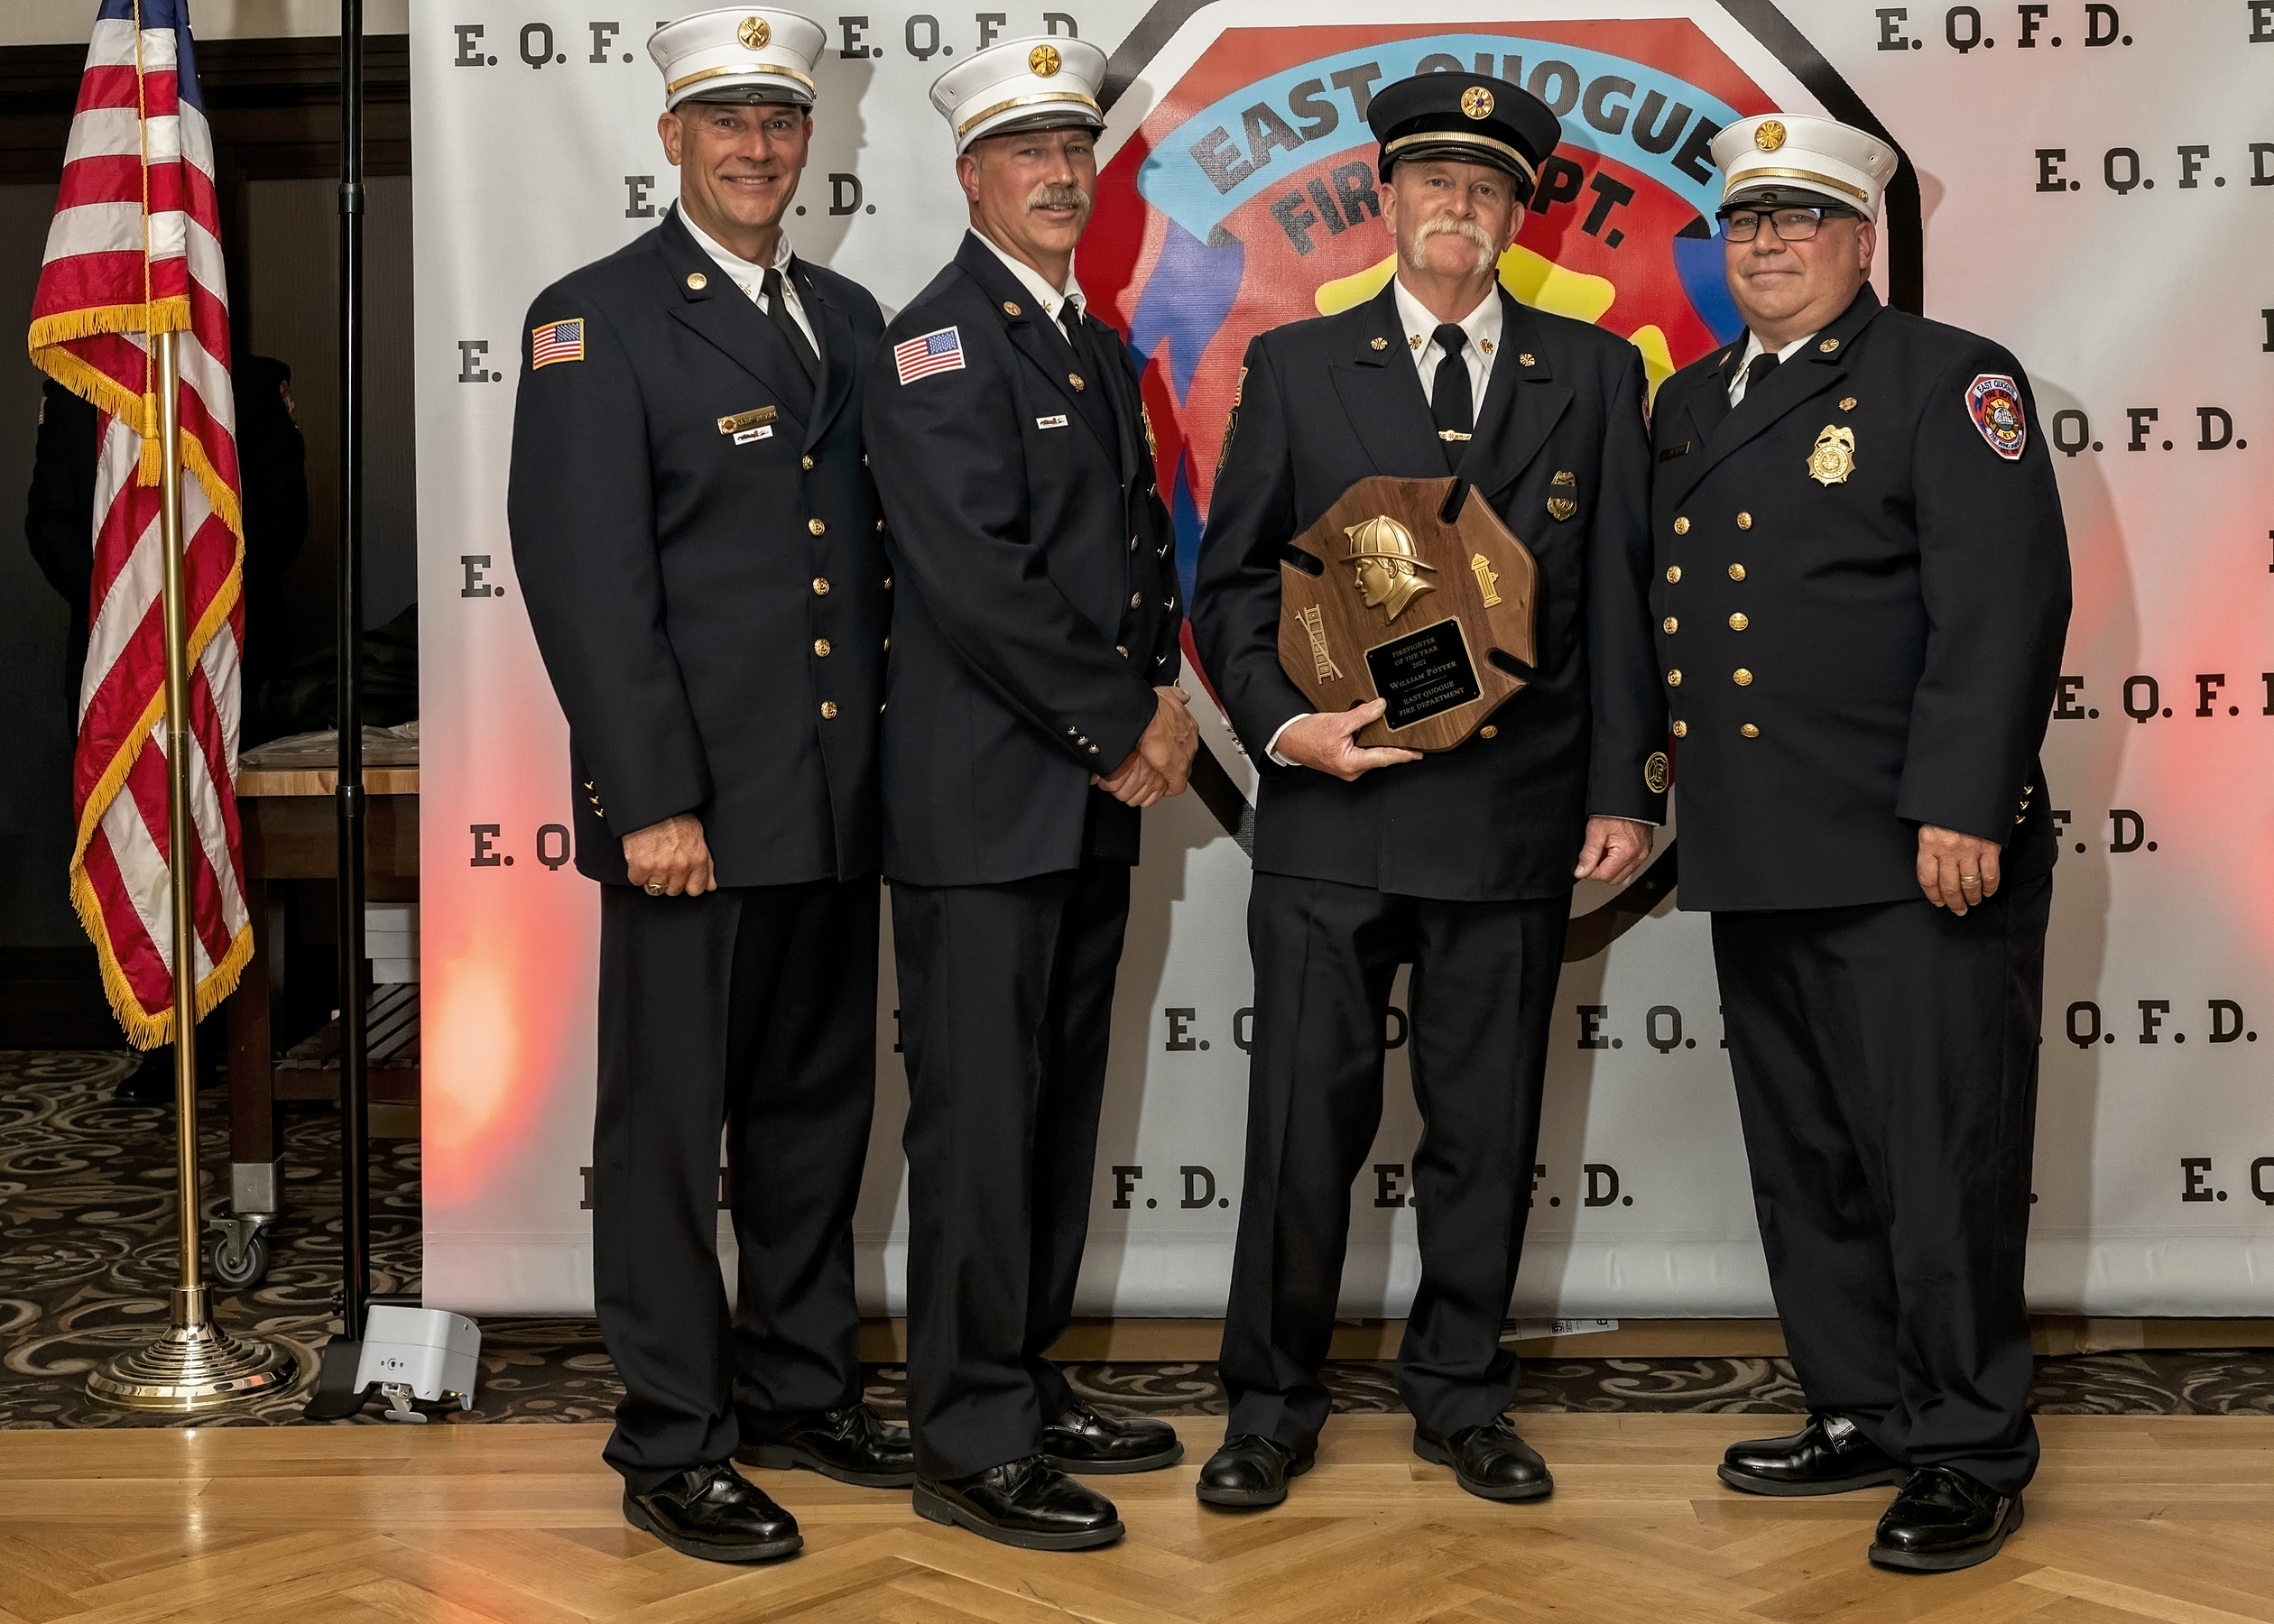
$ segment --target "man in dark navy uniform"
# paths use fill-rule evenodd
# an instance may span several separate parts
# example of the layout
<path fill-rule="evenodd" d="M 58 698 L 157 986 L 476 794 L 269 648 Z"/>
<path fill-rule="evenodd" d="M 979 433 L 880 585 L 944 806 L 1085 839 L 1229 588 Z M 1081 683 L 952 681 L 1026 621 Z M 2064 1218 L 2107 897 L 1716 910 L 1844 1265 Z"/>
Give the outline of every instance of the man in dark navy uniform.
<path fill-rule="evenodd" d="M 897 580 L 884 741 L 885 847 L 910 1092 L 909 1412 L 918 1457 L 917 1511 L 1027 1549 L 1071 1549 L 1111 1542 L 1123 1531 L 1112 1503 L 1064 1474 L 1154 1470 L 1181 1458 L 1174 1431 L 1158 1421 L 1107 1419 L 1078 1402 L 1046 1353 L 1068 1324 L 1087 1226 L 1113 1001 L 1142 807 L 1183 789 L 1198 738 L 1178 687 L 1179 598 L 1133 364 L 1117 332 L 1087 313 L 1071 263 L 1095 195 L 1103 51 L 1060 37 L 1003 42 L 956 66 L 930 93 L 954 134 L 972 227 L 952 262 L 894 320 L 867 383 L 867 429 Z"/>
<path fill-rule="evenodd" d="M 2039 760 L 2071 603 L 2057 484 L 2020 364 L 1988 339 L 1883 307 L 1867 284 L 1878 199 L 1898 156 L 1883 141 L 1825 119 L 1784 115 L 1742 120 L 1717 137 L 1728 280 L 1749 334 L 1667 382 L 1654 413 L 1658 643 L 1678 751 L 1682 908 L 1711 911 L 1727 1038 L 1771 1282 L 1812 1418 L 1798 1434 L 1733 1445 L 1720 1472 L 1732 1486 L 1767 1494 L 1820 1494 L 1900 1481 L 1869 1555 L 1886 1566 L 1936 1572 L 1985 1561 L 2018 1524 L 2038 1450 L 2026 1400 L 2033 1365 L 2023 1292 L 2043 960 L 2056 835 Z"/>
<path fill-rule="evenodd" d="M 806 161 L 820 25 L 792 13 L 734 9 L 681 18 L 649 41 L 668 89 L 659 130 L 682 195 L 660 227 L 545 291 L 532 304 L 515 424 L 509 509 L 518 582 L 570 732 L 578 871 L 602 883 L 598 1092 L 593 1181 L 596 1296 L 604 1338 L 627 1389 L 605 1456 L 625 1478 L 624 1515 L 678 1551 L 718 1561 L 758 1561 L 798 1549 L 796 1523 L 729 1463 L 810 1467 L 845 1482 L 887 1487 L 912 1480 L 910 1444 L 860 1401 L 851 1226 L 873 1111 L 879 846 L 877 740 L 889 610 L 879 504 L 863 461 L 861 379 L 883 327 L 876 301 L 860 287 L 794 254 L 781 226 Z M 715 1250 L 722 1124 L 740 1270 L 731 1321 Z"/>
<path fill-rule="evenodd" d="M 1399 964 L 1412 964 L 1412 1081 L 1426 1127 L 1413 1158 L 1422 1272 L 1399 1357 L 1400 1390 L 1416 1419 L 1415 1450 L 1482 1498 L 1521 1500 L 1550 1492 L 1548 1467 L 1506 1423 L 1518 1362 L 1500 1343 L 1528 1214 L 1551 1012 L 1574 877 L 1623 881 L 1647 859 L 1664 801 L 1663 715 L 1650 656 L 1644 366 L 1634 346 L 1593 326 L 1524 307 L 1499 287 L 1496 272 L 1560 132 L 1554 112 L 1511 82 L 1433 72 L 1385 87 L 1370 104 L 1396 273 L 1368 304 L 1262 334 L 1251 344 L 1200 556 L 1193 620 L 1199 657 L 1262 778 L 1249 919 L 1256 1005 L 1243 1204 L 1221 1364 L 1233 1405 L 1225 1444 L 1200 1473 L 1199 1499 L 1225 1507 L 1274 1506 L 1308 1467 L 1330 1405 L 1318 1374 L 1329 1349 L 1345 1251 L 1351 1185 L 1380 1124 L 1386 1004 Z M 1429 756 L 1353 743 L 1384 704 L 1317 713 L 1279 663 L 1281 551 L 1362 476 L 1445 477 L 1470 481 L 1539 562 L 1538 667 L 1521 690 L 1463 746 Z M 1403 558 L 1385 557 L 1368 596 L 1399 593 Z"/>

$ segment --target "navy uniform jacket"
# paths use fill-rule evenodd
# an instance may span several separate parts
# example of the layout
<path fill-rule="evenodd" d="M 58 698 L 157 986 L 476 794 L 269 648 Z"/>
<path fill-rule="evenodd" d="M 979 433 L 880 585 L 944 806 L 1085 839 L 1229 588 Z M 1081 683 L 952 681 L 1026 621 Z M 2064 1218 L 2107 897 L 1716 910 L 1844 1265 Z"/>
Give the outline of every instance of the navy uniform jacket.
<path fill-rule="evenodd" d="M 536 639 L 570 728 L 578 868 L 593 880 L 625 881 L 621 837 L 680 812 L 699 817 L 721 886 L 780 885 L 874 872 L 879 860 L 876 750 L 889 600 L 876 494 L 863 460 L 859 379 L 883 327 L 874 299 L 847 279 L 796 257 L 789 270 L 818 337 L 823 374 L 810 387 L 786 340 L 685 230 L 675 208 L 654 231 L 546 289 L 529 309 L 528 328 L 581 320 L 584 356 L 531 369 L 525 330 L 507 504 L 516 570 Z M 721 421 L 769 409 L 772 421 L 737 429 Z"/>
<path fill-rule="evenodd" d="M 2003 878 L 2025 881 L 2050 870 L 2057 835 L 2038 752 L 2047 727 L 2070 608 L 2069 565 L 2057 482 L 2026 378 L 2004 348 L 1962 330 L 1884 308 L 1867 286 L 1846 312 L 1729 408 L 1726 393 L 1743 341 L 1685 367 L 1659 390 L 1654 419 L 1657 638 L 1674 728 L 1683 909 L 1709 910 L 1828 908 L 1916 898 L 1916 827 L 1928 823 L 2002 844 Z M 1968 409 L 1969 388 L 1983 376 L 2007 379 L 2023 403 L 2024 439 L 2018 458 L 1995 450 Z M 1809 471 L 1820 438 L 1852 436 L 1852 473 L 1827 484 Z"/>
<path fill-rule="evenodd" d="M 1067 338 L 985 243 L 967 235 L 954 260 L 894 320 L 867 379 L 866 434 L 889 523 L 886 542 L 896 577 L 884 737 L 884 872 L 891 880 L 938 886 L 997 883 L 1077 867 L 1086 856 L 1136 863 L 1141 816 L 1087 782 L 1119 767 L 1157 711 L 1156 687 L 1178 678 L 1179 620 L 1170 521 L 1159 497 L 1133 363 L 1114 330 L 1086 316 L 1087 335 L 1107 376 L 1085 379 Z M 892 346 L 951 331 L 964 365 L 900 382 Z"/>
<path fill-rule="evenodd" d="M 1538 675 L 1493 715 L 1493 735 L 1345 782 L 1322 771 L 1272 764 L 1265 746 L 1282 723 L 1314 708 L 1279 665 L 1280 550 L 1363 476 L 1442 478 L 1447 467 L 1390 286 L 1361 308 L 1273 329 L 1253 339 L 1200 554 L 1193 617 L 1197 657 L 1262 778 L 1253 858 L 1259 870 L 1445 900 L 1517 900 L 1568 892 L 1588 814 L 1661 821 L 1665 798 L 1646 782 L 1646 761 L 1665 742 L 1648 631 L 1647 436 L 1641 359 L 1632 345 L 1590 325 L 1524 307 L 1502 291 L 1502 333 L 1462 469 L 1539 563 Z M 1560 521 L 1546 505 L 1559 497 L 1577 504 Z"/>

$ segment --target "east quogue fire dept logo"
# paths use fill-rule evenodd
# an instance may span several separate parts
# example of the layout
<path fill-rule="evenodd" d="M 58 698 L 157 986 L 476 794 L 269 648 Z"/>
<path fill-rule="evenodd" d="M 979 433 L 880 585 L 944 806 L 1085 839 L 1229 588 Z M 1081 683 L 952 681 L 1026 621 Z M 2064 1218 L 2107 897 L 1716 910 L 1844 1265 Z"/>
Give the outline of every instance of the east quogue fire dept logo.
<path fill-rule="evenodd" d="M 1546 162 L 1523 229 L 1500 263 L 1501 281 L 1525 304 L 1595 323 L 1632 340 L 1642 354 L 1650 387 L 1742 331 L 1724 281 L 1722 247 L 1713 218 L 1721 189 L 1708 145 L 1733 120 L 1777 109 L 1770 96 L 1693 22 L 1678 19 L 1399 26 L 1232 27 L 1215 36 L 1159 98 L 1101 173 L 1096 214 L 1079 251 L 1078 277 L 1102 314 L 1129 333 L 1141 359 L 1148 412 L 1158 431 L 1161 492 L 1177 523 L 1179 569 L 1188 593 L 1245 349 L 1253 335 L 1281 323 L 1345 310 L 1377 294 L 1393 273 L 1394 245 L 1383 225 L 1366 110 L 1374 91 L 1413 72 L 1477 72 L 1524 85 L 1560 115 L 1563 143 Z"/>

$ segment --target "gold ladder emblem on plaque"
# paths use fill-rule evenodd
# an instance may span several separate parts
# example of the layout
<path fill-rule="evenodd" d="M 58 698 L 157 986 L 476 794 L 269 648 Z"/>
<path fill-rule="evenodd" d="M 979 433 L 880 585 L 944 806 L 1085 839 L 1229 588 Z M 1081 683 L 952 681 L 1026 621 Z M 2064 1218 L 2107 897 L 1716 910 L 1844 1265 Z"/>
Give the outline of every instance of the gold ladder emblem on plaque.
<path fill-rule="evenodd" d="M 1344 676 L 1332 659 L 1326 636 L 1319 607 L 1312 604 L 1300 611 L 1300 618 L 1308 632 L 1314 661 L 1316 679 L 1321 681 L 1342 679 Z"/>
<path fill-rule="evenodd" d="M 1489 561 L 1484 555 L 1478 553 L 1472 556 L 1470 566 L 1480 587 L 1484 605 L 1488 607 L 1500 605 L 1502 601 L 1497 592 L 1497 574 L 1490 567 Z"/>

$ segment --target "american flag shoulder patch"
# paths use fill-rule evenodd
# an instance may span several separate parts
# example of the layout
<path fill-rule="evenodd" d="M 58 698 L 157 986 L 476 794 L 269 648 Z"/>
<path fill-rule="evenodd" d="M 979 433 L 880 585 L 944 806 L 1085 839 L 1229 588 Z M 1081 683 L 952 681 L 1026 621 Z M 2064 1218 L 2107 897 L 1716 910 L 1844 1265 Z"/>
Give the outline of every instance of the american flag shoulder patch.
<path fill-rule="evenodd" d="M 893 355 L 899 382 L 903 385 L 932 374 L 965 369 L 966 364 L 957 328 L 952 326 L 902 342 L 894 347 Z"/>
<path fill-rule="evenodd" d="M 585 322 L 583 318 L 569 318 L 534 328 L 532 333 L 531 364 L 532 371 L 557 362 L 582 361 L 585 357 Z"/>

